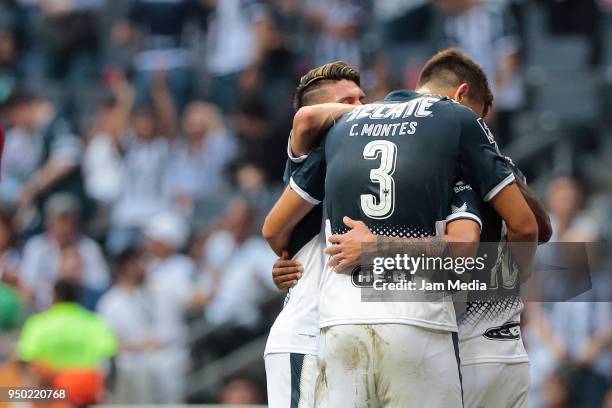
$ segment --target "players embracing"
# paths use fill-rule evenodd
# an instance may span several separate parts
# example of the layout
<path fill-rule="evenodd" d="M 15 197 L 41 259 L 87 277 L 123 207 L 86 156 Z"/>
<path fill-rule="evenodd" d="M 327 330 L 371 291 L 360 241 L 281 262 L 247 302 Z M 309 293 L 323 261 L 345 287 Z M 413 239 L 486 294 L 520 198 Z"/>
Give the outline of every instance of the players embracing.
<path fill-rule="evenodd" d="M 318 348 L 319 373 L 316 406 L 463 406 L 525 406 L 529 372 L 510 364 L 525 364 L 523 357 L 503 360 L 500 372 L 486 371 L 487 382 L 477 380 L 482 372 L 471 366 L 469 381 L 463 375 L 463 389 L 457 349 L 457 321 L 451 300 L 442 296 L 427 302 L 362 302 L 360 289 L 353 286 L 348 271 L 360 261 L 367 243 L 381 254 L 398 248 L 411 255 L 442 256 L 448 254 L 452 242 L 478 242 L 481 230 L 503 242 L 526 242 L 528 249 L 519 252 L 506 245 L 508 256 L 525 270 L 530 263 L 539 229 L 532 209 L 539 204 L 516 184 L 516 177 L 505 158 L 500 155 L 492 135 L 480 117 L 485 116 L 493 100 L 482 69 L 457 50 L 447 50 L 433 57 L 423 69 L 417 91 L 396 91 L 387 96 L 384 101 L 355 108 L 327 102 L 341 102 L 342 96 L 324 88 L 347 80 L 322 77 L 301 83 L 300 93 L 319 82 L 316 105 L 297 111 L 288 149 L 293 159 L 288 167 L 289 185 L 267 218 L 263 234 L 279 254 L 296 240 L 296 229 L 313 211 L 325 213 L 326 241 L 319 235 L 330 258 L 322 273 L 310 261 L 311 255 L 299 258 L 304 270 L 296 271 L 297 263 L 280 259 L 274 273 L 278 284 L 298 283 L 290 290 L 289 301 L 305 279 L 320 275 L 319 287 L 310 282 L 309 297 L 319 300 L 318 319 L 321 335 Z M 312 396 L 312 381 L 301 386 L 293 374 L 294 365 L 272 367 L 266 354 L 270 406 L 313 406 L 311 399 L 300 399 L 304 392 Z M 513 372 L 515 399 L 485 399 L 497 386 L 495 379 L 507 379 L 509 370 Z M 461 321 L 460 334 L 470 333 L 472 342 L 483 324 L 481 315 Z M 285 369 L 289 382 L 269 381 Z M 281 391 L 292 396 L 284 403 L 273 397 Z M 467 361 L 472 366 L 487 364 L 486 358 Z M 520 337 L 514 339 L 517 351 L 524 350 Z M 480 323 L 476 331 L 464 325 Z M 487 306 L 474 303 L 471 310 Z"/>

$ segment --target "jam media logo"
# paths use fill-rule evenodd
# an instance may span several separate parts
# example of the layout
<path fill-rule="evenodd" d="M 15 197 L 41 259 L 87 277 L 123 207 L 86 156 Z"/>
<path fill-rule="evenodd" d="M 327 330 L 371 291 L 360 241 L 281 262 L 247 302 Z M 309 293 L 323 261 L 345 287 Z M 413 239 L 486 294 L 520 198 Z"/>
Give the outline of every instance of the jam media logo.
<path fill-rule="evenodd" d="M 520 322 L 510 322 L 501 326 L 488 329 L 483 335 L 487 338 L 491 340 L 499 340 L 503 341 L 510 340 L 520 340 Z"/>
<path fill-rule="evenodd" d="M 406 271 L 400 270 L 386 270 L 381 274 L 374 274 L 374 264 L 363 264 L 365 265 L 360 265 L 354 268 L 351 273 L 351 278 L 353 286 L 360 288 L 372 288 L 375 280 L 381 281 L 387 283 L 398 283 L 410 281 L 413 279 L 413 275 Z"/>

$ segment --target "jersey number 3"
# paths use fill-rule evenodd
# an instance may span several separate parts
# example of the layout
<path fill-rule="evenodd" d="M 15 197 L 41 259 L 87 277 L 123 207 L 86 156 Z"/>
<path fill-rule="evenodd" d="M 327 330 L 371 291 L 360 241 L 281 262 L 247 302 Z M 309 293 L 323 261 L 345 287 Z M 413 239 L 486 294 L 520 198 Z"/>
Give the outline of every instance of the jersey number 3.
<path fill-rule="evenodd" d="M 391 216 L 394 210 L 395 192 L 394 180 L 392 176 L 395 170 L 397 153 L 397 147 L 394 143 L 384 140 L 377 140 L 368 143 L 364 148 L 363 155 L 366 160 L 371 160 L 380 159 L 380 167 L 370 170 L 370 177 L 371 181 L 378 184 L 379 188 L 379 192 L 378 196 L 371 194 L 361 194 L 360 199 L 361 207 L 364 214 L 373 219 L 385 219 Z"/>

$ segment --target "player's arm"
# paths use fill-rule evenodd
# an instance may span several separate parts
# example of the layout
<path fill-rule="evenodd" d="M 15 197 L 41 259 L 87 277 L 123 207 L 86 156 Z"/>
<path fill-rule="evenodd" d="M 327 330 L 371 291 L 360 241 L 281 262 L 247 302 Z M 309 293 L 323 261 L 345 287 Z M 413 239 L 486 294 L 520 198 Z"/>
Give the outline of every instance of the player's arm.
<path fill-rule="evenodd" d="M 283 250 L 287 248 L 293 230 L 297 224 L 312 208 L 321 203 L 324 193 L 324 186 L 326 169 L 324 148 L 321 146 L 311 152 L 306 160 L 290 176 L 289 185 L 275 204 L 267 216 L 262 229 L 262 235 L 268 242 L 273 250 L 280 256 Z"/>
<path fill-rule="evenodd" d="M 272 274 L 273 281 L 277 288 L 282 290 L 287 289 L 295 285 L 300 278 L 301 278 L 304 271 L 302 264 L 298 261 L 289 258 L 289 254 L 288 251 L 283 251 L 281 255 L 273 265 Z"/>
<path fill-rule="evenodd" d="M 387 256 L 392 257 L 398 254 L 405 254 L 411 257 L 425 256 L 430 257 L 473 257 L 476 252 L 480 234 L 480 224 L 471 219 L 463 219 L 455 221 L 448 225 L 446 232 L 442 235 L 421 238 L 391 237 L 373 234 L 363 222 L 344 217 L 343 221 L 350 231 L 344 234 L 337 234 L 330 236 L 329 241 L 333 245 L 325 249 L 325 253 L 331 256 L 328 265 L 338 272 L 356 265 L 372 256 Z"/>
<path fill-rule="evenodd" d="M 507 166 L 504 157 L 500 154 L 492 134 L 484 122 L 472 112 L 463 108 L 458 108 L 460 120 L 460 160 L 462 175 L 466 179 L 485 202 L 489 202 L 504 221 L 508 231 L 507 237 L 510 242 L 519 243 L 511 246 L 512 255 L 524 276 L 530 272 L 537 245 L 538 235 L 538 227 L 536 219 L 515 181 L 515 175 Z"/>
<path fill-rule="evenodd" d="M 552 226 L 548 215 L 543 204 L 539 199 L 533 190 L 530 189 L 524 180 L 524 177 L 518 168 L 512 163 L 510 159 L 506 157 L 509 166 L 515 176 L 516 182 L 518 187 L 535 217 L 538 227 L 538 241 L 540 244 L 548 242 L 552 235 Z"/>
<path fill-rule="evenodd" d="M 292 231 L 297 224 L 315 205 L 305 200 L 289 186 L 284 191 L 281 196 L 267 215 L 262 230 L 262 234 L 276 254 L 280 256 L 283 250 L 287 248 Z"/>
<path fill-rule="evenodd" d="M 505 187 L 489 201 L 506 224 L 508 241 L 518 244 L 510 245 L 513 257 L 520 267 L 523 273 L 528 273 L 536 250 L 538 239 L 538 225 L 535 217 L 516 183 Z"/>
<path fill-rule="evenodd" d="M 331 127 L 340 116 L 355 109 L 354 105 L 338 103 L 326 103 L 322 104 L 312 105 L 301 107 L 296 113 L 293 120 L 292 132 L 290 144 L 291 151 L 294 156 L 300 156 L 308 154 L 319 142 L 325 131 Z"/>
<path fill-rule="evenodd" d="M 331 256 L 329 265 L 339 271 L 356 265 L 367 257 L 375 256 L 387 256 L 392 257 L 398 254 L 405 254 L 412 257 L 424 255 L 428 257 L 474 257 L 477 251 L 482 224 L 480 217 L 480 200 L 470 186 L 460 182 L 461 189 L 456 189 L 451 202 L 456 211 L 448 216 L 444 223 L 445 227 L 438 236 L 418 238 L 378 236 L 373 234 L 363 222 L 344 217 L 344 222 L 350 229 L 348 233 L 332 235 L 329 240 L 333 245 L 324 251 Z"/>

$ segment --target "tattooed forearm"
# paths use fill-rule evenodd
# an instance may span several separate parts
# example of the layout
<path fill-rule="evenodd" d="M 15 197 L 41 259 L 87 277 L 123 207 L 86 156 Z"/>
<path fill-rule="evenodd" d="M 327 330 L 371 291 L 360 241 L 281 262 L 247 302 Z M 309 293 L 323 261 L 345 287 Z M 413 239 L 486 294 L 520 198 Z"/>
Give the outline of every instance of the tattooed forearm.
<path fill-rule="evenodd" d="M 396 254 L 405 254 L 412 257 L 420 256 L 422 255 L 432 257 L 444 257 L 448 256 L 450 252 L 449 243 L 439 236 L 420 238 L 390 237 L 384 236 L 378 236 L 374 248 L 377 255 L 388 256 L 393 256 Z"/>

